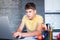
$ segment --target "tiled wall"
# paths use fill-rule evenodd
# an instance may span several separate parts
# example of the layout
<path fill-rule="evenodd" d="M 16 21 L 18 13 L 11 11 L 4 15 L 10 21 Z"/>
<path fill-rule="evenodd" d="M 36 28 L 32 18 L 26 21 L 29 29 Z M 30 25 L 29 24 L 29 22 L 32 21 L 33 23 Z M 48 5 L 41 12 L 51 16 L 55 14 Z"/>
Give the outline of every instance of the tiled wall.
<path fill-rule="evenodd" d="M 21 14 L 22 12 L 21 11 L 23 10 L 21 9 L 22 8 L 21 5 L 23 5 L 21 4 L 21 1 L 18 0 L 0 0 L 0 16 L 8 16 L 9 19 L 9 22 L 10 22 L 10 26 L 12 29 L 13 27 L 18 27 L 20 21 L 21 20 L 21 17 L 22 15 Z M 20 6 L 21 8 L 19 8 Z M 21 16 L 20 15 L 21 15 Z"/>

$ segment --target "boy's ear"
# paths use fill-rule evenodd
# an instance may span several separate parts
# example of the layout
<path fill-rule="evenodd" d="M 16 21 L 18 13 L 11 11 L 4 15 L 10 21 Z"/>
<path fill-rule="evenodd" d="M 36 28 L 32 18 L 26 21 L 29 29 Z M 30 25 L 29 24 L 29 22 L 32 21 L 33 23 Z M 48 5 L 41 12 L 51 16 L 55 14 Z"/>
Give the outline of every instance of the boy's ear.
<path fill-rule="evenodd" d="M 35 12 L 36 14 L 36 10 L 34 10 Z"/>

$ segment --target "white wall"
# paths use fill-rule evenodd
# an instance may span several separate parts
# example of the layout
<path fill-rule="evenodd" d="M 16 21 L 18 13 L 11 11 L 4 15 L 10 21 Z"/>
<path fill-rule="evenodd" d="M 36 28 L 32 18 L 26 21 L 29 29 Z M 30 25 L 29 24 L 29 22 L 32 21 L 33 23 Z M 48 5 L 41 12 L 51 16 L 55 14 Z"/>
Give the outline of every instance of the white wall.
<path fill-rule="evenodd" d="M 45 4 L 44 2 L 45 6 L 45 10 L 46 14 L 48 12 L 52 13 L 50 12 L 60 12 L 60 0 L 45 0 Z"/>
<path fill-rule="evenodd" d="M 60 14 L 49 14 L 51 15 L 47 14 L 45 16 L 45 23 L 49 23 L 53 25 L 54 27 L 54 29 L 60 29 Z"/>
<path fill-rule="evenodd" d="M 60 0 L 45 0 L 45 13 L 51 13 L 51 14 L 46 14 L 45 15 L 45 23 L 49 23 L 54 25 L 54 29 L 60 29 L 60 14 L 58 14 L 57 13 L 60 13 Z M 55 13 L 56 13 L 56 14 L 52 14 L 52 13 Z"/>

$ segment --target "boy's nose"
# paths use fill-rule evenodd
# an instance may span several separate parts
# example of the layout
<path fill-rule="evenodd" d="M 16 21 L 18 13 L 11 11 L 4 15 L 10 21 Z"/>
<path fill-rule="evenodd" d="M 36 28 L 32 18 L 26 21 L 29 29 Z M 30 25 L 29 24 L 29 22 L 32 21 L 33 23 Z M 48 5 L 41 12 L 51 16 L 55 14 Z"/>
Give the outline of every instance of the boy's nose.
<path fill-rule="evenodd" d="M 31 15 L 29 12 L 28 15 Z"/>

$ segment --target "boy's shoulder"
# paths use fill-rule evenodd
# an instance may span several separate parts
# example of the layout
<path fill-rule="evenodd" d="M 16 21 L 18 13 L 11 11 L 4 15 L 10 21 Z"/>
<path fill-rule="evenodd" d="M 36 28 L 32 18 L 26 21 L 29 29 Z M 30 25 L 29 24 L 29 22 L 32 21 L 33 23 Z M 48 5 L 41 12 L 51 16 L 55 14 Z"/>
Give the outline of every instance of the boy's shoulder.
<path fill-rule="evenodd" d="M 36 13 L 36 17 L 40 18 L 44 18 L 40 15 L 37 15 Z M 23 18 L 27 18 L 27 15 L 24 15 Z"/>
<path fill-rule="evenodd" d="M 25 15 L 24 14 L 23 19 L 26 19 L 28 17 Z"/>
<path fill-rule="evenodd" d="M 22 16 L 25 17 L 26 17 L 26 15 Z"/>
<path fill-rule="evenodd" d="M 35 15 L 38 17 L 43 17 L 40 15 Z"/>

